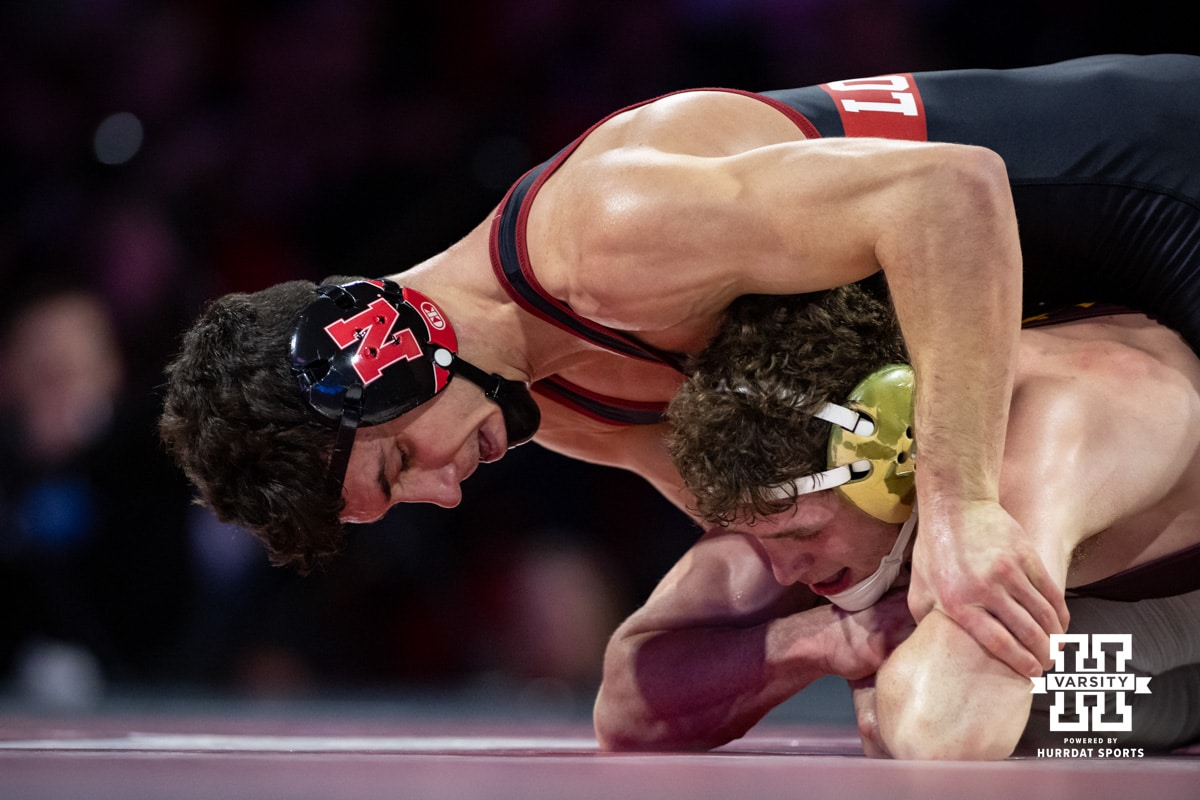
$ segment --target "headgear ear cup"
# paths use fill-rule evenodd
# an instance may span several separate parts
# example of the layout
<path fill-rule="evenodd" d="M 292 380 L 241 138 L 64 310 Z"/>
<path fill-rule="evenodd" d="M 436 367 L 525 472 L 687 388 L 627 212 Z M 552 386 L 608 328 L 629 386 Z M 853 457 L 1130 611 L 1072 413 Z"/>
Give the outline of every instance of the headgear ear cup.
<path fill-rule="evenodd" d="M 432 398 L 452 378 L 449 369 L 432 357 L 437 349 L 447 349 L 452 355 L 458 349 L 455 334 L 439 310 L 429 299 L 389 281 L 361 281 L 339 286 L 318 287 L 318 297 L 305 309 L 298 321 L 290 345 L 293 372 L 310 407 L 333 425 L 342 418 L 346 388 L 356 385 L 362 387 L 362 425 L 373 425 L 388 421 Z"/>
<path fill-rule="evenodd" d="M 915 381 L 913 370 L 909 365 L 896 364 L 883 367 L 867 377 L 850 393 L 846 405 L 852 410 L 868 416 L 874 423 L 874 431 L 864 436 L 836 425 L 832 426 L 828 450 L 828 465 L 835 467 L 866 461 L 871 465 L 865 475 L 855 475 L 850 481 L 836 487 L 836 491 L 857 508 L 884 522 L 899 523 L 909 519 L 915 499 L 914 389 Z"/>

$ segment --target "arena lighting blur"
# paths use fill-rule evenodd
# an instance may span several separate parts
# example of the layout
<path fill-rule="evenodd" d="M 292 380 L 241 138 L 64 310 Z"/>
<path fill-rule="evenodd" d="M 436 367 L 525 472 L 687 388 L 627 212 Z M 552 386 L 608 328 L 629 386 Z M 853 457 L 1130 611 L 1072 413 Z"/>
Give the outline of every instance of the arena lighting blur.
<path fill-rule="evenodd" d="M 104 164 L 113 165 L 124 164 L 133 158 L 141 148 L 144 138 L 143 125 L 137 116 L 129 112 L 117 112 L 108 116 L 100 122 L 93 137 L 93 149 L 96 159 Z"/>

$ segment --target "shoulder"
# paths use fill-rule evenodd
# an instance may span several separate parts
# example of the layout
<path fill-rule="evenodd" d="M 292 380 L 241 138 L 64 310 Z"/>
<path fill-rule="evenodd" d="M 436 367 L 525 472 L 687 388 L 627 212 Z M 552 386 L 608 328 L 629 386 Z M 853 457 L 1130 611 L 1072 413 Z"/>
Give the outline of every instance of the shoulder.
<path fill-rule="evenodd" d="M 583 315 L 617 328 L 642 330 L 674 326 L 705 311 L 720 310 L 730 297 L 717 269 L 724 261 L 710 246 L 740 189 L 726 169 L 730 158 L 777 144 L 804 140 L 799 128 L 777 108 L 753 96 L 725 91 L 700 90 L 672 94 L 612 116 L 587 133 L 553 175 L 547 178 L 529 208 L 527 234 L 530 261 L 544 286 Z"/>
<path fill-rule="evenodd" d="M 1010 434 L 1036 431 L 1042 448 L 1053 448 L 1062 456 L 1072 451 L 1095 448 L 1097 431 L 1108 429 L 1106 437 L 1111 438 L 1113 429 L 1130 430 L 1149 414 L 1191 417 L 1200 379 L 1196 359 L 1177 336 L 1145 318 L 1101 318 L 1022 332 L 1010 420 Z"/>
<path fill-rule="evenodd" d="M 1149 397 L 1160 397 L 1165 402 L 1182 400 L 1200 392 L 1200 360 L 1176 332 L 1140 314 L 1126 314 L 1022 331 L 1017 378 L 1018 385 L 1032 389 L 1044 388 L 1079 399 L 1088 396 L 1102 396 L 1105 405 L 1117 407 L 1130 402 L 1141 404 Z"/>
<path fill-rule="evenodd" d="M 786 115 L 778 105 L 755 93 L 721 89 L 693 89 L 664 95 L 614 114 L 592 129 L 577 150 L 584 156 L 617 148 L 630 148 L 704 157 L 724 156 L 772 143 L 806 138 L 794 119 Z"/>
<path fill-rule="evenodd" d="M 1089 321 L 1022 332 L 1002 474 L 1002 502 L 1029 506 L 1045 514 L 1058 514 L 1084 538 L 1156 505 L 1188 476 L 1200 444 L 1200 362 L 1175 333 L 1139 315 Z"/>

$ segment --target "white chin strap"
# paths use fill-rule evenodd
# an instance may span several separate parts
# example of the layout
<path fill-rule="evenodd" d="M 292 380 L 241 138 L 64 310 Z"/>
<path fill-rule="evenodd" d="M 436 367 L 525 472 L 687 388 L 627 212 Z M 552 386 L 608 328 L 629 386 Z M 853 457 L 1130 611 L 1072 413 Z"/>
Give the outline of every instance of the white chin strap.
<path fill-rule="evenodd" d="M 903 525 L 891 551 L 882 561 L 878 569 L 869 577 L 844 591 L 828 597 L 831 602 L 847 612 L 861 611 L 873 605 L 890 589 L 897 579 L 907 546 L 915 529 L 917 518 L 917 510 L 915 504 L 911 514 Z"/>
<path fill-rule="evenodd" d="M 872 466 L 868 460 L 861 460 L 809 475 L 803 476 L 771 488 L 772 495 L 778 499 L 790 499 L 793 495 L 798 496 L 834 488 L 870 472 Z M 838 426 L 859 436 L 868 437 L 874 433 L 875 429 L 874 423 L 869 417 L 844 406 L 831 403 L 827 403 L 812 416 Z"/>

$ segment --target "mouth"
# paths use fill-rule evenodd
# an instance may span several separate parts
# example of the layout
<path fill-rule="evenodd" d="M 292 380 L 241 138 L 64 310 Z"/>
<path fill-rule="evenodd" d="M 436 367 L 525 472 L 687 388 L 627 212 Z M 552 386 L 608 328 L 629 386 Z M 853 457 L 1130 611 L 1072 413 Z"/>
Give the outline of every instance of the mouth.
<path fill-rule="evenodd" d="M 819 596 L 828 596 L 840 593 L 849 587 L 851 577 L 848 566 L 839 571 L 831 577 L 820 582 L 809 584 L 809 589 Z"/>
<path fill-rule="evenodd" d="M 490 433 L 482 426 L 478 432 L 478 439 L 479 461 L 482 463 L 491 463 L 497 461 L 502 458 L 505 452 L 504 442 L 496 440 L 493 434 Z"/>

